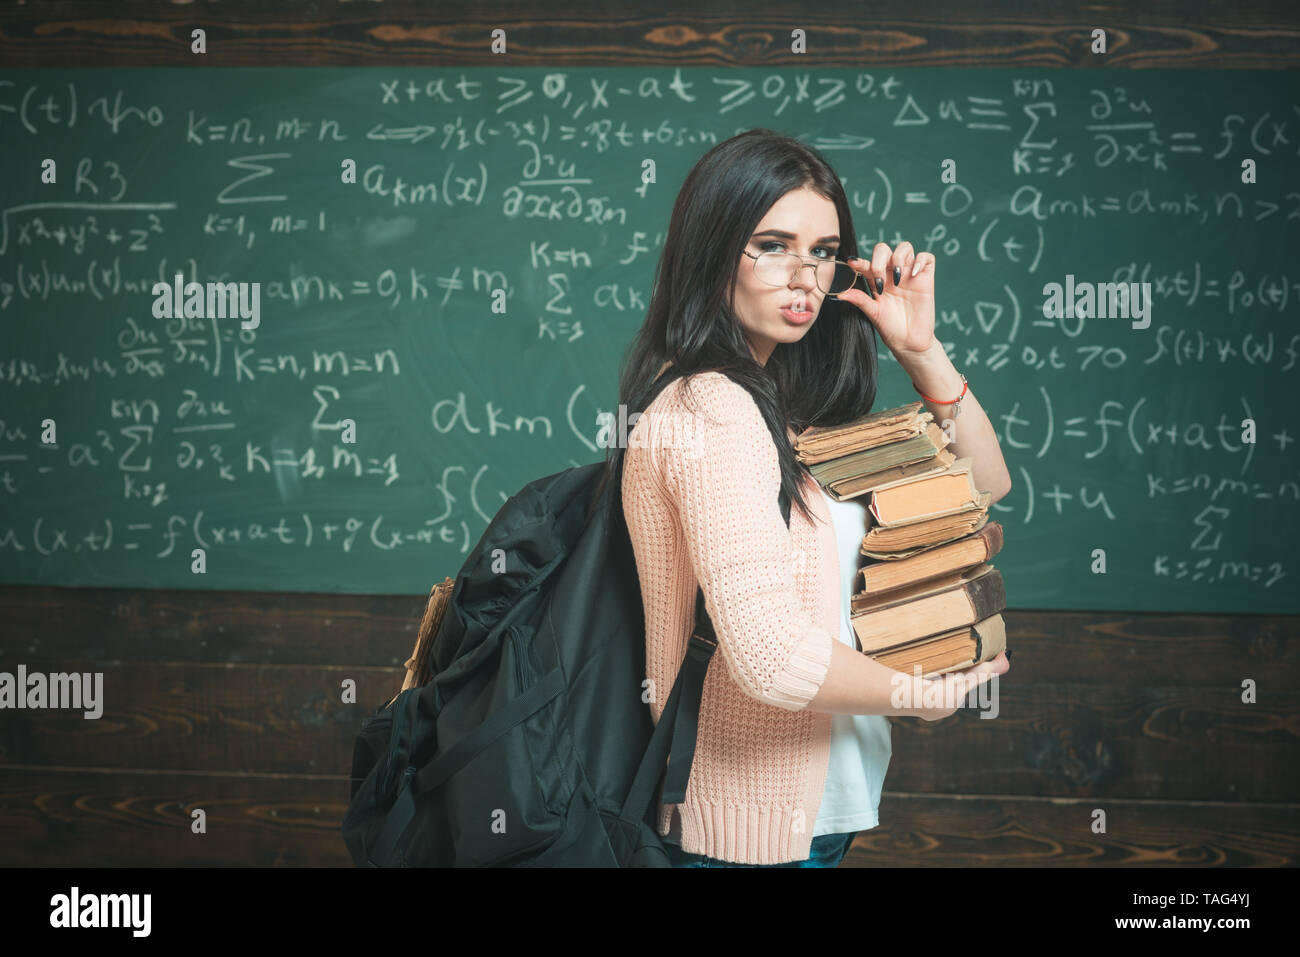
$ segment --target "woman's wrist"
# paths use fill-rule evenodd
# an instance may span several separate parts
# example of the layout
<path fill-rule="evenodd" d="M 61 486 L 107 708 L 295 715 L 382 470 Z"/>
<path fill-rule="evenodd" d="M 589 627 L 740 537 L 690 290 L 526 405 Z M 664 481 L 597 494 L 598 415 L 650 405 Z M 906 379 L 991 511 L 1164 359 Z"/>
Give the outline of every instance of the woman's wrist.
<path fill-rule="evenodd" d="M 901 353 L 896 358 L 910 378 L 914 388 L 924 396 L 930 396 L 937 400 L 955 400 L 963 391 L 964 383 L 939 340 L 935 338 L 923 353 Z"/>

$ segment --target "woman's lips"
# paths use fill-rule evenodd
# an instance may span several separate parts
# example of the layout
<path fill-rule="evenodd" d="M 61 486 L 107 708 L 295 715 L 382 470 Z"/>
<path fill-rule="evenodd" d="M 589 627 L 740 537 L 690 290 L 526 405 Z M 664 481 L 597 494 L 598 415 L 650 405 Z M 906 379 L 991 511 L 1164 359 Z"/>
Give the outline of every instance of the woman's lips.
<path fill-rule="evenodd" d="M 805 324 L 811 320 L 815 311 L 805 290 L 800 289 L 792 293 L 792 299 L 781 311 L 787 322 L 797 325 Z"/>

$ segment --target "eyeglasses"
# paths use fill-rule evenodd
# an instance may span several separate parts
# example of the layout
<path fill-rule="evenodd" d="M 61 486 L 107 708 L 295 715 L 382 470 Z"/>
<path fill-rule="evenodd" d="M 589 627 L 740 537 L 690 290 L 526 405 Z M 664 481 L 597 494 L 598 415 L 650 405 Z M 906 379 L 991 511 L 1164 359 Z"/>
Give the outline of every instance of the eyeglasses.
<path fill-rule="evenodd" d="M 802 267 L 810 265 L 813 269 L 817 287 L 826 295 L 837 296 L 854 287 L 859 274 L 849 265 L 839 260 L 830 259 L 806 262 L 798 255 L 791 253 L 771 251 L 756 255 L 742 249 L 743 254 L 754 260 L 755 275 L 764 283 L 775 286 L 787 286 Z"/>

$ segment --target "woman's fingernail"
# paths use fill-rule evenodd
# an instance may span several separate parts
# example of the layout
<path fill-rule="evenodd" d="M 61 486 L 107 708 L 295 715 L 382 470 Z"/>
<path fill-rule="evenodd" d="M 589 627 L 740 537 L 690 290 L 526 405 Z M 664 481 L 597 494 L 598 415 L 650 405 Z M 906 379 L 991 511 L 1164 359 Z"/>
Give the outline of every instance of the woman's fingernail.
<path fill-rule="evenodd" d="M 1005 652 L 1008 663 L 1010 663 L 1012 654 L 1013 653 L 1009 650 Z"/>
<path fill-rule="evenodd" d="M 894 281 L 895 286 L 901 284 L 901 275 L 902 271 L 900 267 L 895 266 L 893 271 Z"/>
<path fill-rule="evenodd" d="M 918 259 L 915 263 L 913 268 L 909 276 L 913 278 L 919 273 L 923 266 L 923 262 Z"/>
<path fill-rule="evenodd" d="M 876 289 L 878 293 L 883 293 L 884 283 L 883 278 L 877 278 L 875 281 Z"/>

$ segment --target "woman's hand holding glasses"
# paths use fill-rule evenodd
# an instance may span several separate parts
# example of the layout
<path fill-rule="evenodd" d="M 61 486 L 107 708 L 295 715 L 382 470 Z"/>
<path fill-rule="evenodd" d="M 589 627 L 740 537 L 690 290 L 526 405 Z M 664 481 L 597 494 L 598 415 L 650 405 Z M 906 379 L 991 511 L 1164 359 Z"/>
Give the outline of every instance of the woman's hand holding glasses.
<path fill-rule="evenodd" d="M 874 326 L 884 343 L 897 358 L 904 360 L 927 353 L 935 339 L 934 275 L 937 259 L 928 251 L 916 255 L 910 242 L 903 241 L 894 249 L 884 242 L 876 244 L 870 260 L 855 258 L 847 261 L 870 288 L 870 295 L 859 284 L 839 295 L 840 299 L 856 306 Z"/>

